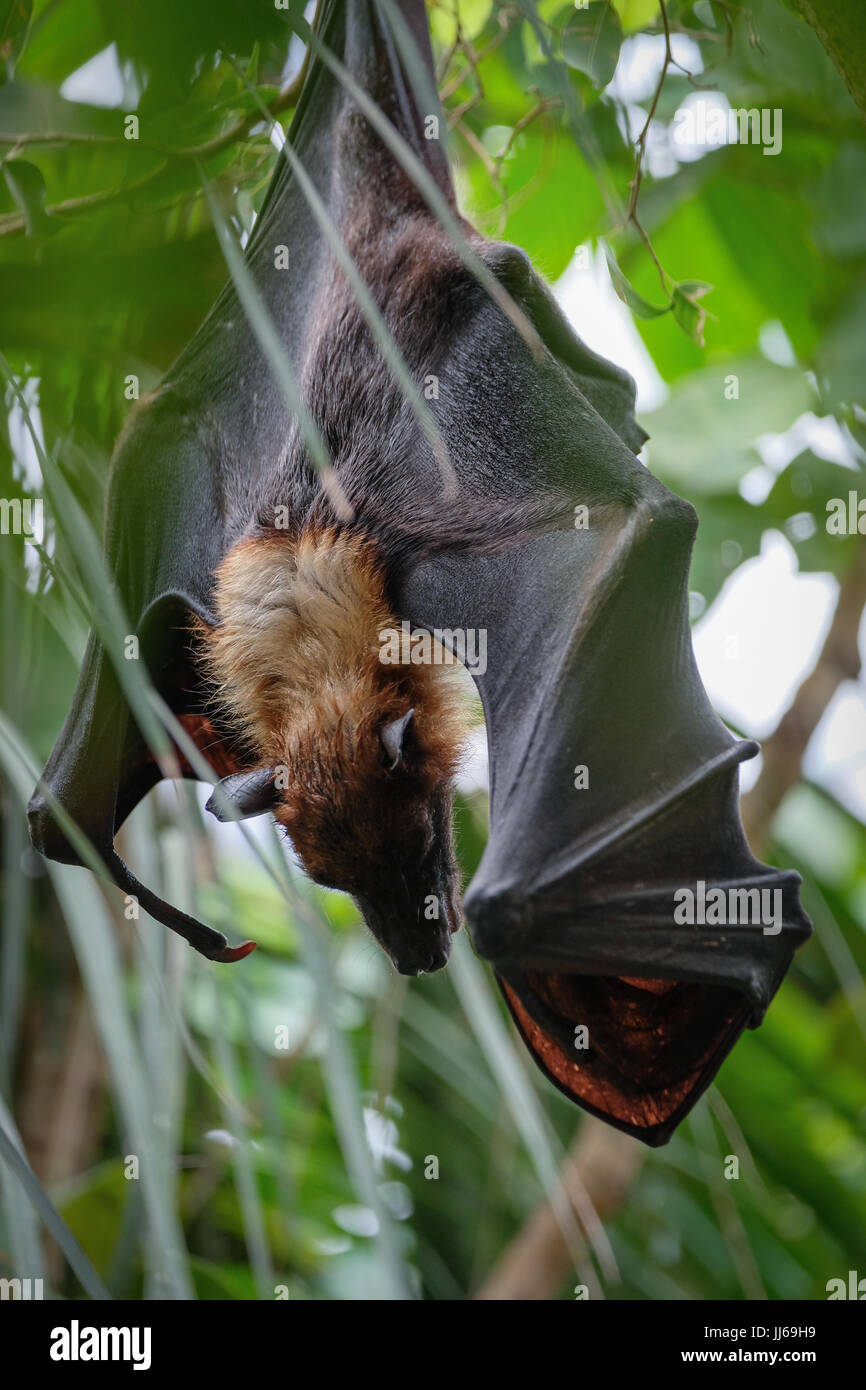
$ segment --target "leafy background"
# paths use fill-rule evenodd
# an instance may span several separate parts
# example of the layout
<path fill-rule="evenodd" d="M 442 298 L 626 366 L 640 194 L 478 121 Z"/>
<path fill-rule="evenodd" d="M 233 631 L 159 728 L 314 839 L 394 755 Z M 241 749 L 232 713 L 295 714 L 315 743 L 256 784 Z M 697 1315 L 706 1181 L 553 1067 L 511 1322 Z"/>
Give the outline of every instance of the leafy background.
<path fill-rule="evenodd" d="M 290 27 L 300 8 L 213 0 L 7 0 L 0 4 L 0 341 L 7 380 L 0 454 L 0 494 L 47 497 L 42 545 L 2 536 L 2 943 L 0 953 L 1 1276 L 43 1277 L 54 1296 L 349 1299 L 481 1297 L 545 1196 L 556 1200 L 558 1170 L 575 1137 L 626 1167 L 622 1192 L 593 1188 L 606 1223 L 563 1218 L 571 1252 L 535 1296 L 572 1297 L 576 1282 L 607 1298 L 824 1298 L 827 1280 L 866 1266 L 866 829 L 827 787 L 801 782 L 788 795 L 764 853 L 800 870 L 815 929 L 759 1030 L 741 1039 L 711 1091 L 665 1149 L 651 1153 L 579 1116 L 534 1070 L 515 1041 L 490 980 L 462 939 L 449 970 L 408 984 L 390 971 L 345 900 L 287 877 L 266 837 L 256 858 L 233 827 L 203 833 L 196 804 L 162 792 L 140 808 L 123 833 L 127 853 L 160 892 L 260 941 L 260 950 L 236 971 L 214 970 L 148 920 L 126 922 L 119 896 L 82 871 L 41 863 L 27 846 L 22 806 L 65 716 L 96 594 L 77 517 L 98 528 L 109 455 L 127 412 L 126 376 L 150 390 L 195 330 L 227 276 L 200 179 L 203 169 L 237 235 L 248 233 L 276 158 L 247 84 L 287 122 L 303 48 Z M 563 4 L 444 0 L 429 7 L 462 207 L 481 229 L 520 243 L 552 280 L 570 266 L 577 247 L 607 243 L 613 275 L 630 304 L 670 308 L 635 322 L 669 395 L 648 417 L 650 466 L 701 514 L 691 585 L 703 610 L 772 531 L 788 538 L 801 569 L 845 577 L 858 562 L 861 538 L 828 536 L 825 503 L 861 485 L 866 359 L 866 136 L 855 101 L 812 29 L 781 0 L 669 2 L 668 23 L 698 46 L 703 72 L 668 69 L 648 133 L 637 216 L 662 272 L 627 213 L 637 138 L 653 100 L 618 97 L 618 75 L 647 35 L 664 51 L 659 0 L 593 0 L 585 12 Z M 657 163 L 677 109 L 698 86 L 718 88 L 730 105 L 783 110 L 782 154 L 732 144 L 690 161 Z M 762 437 L 784 432 L 808 410 L 839 423 L 849 467 L 807 449 L 770 477 L 761 497 L 743 482 L 763 469 Z M 459 807 L 460 858 L 468 878 L 485 844 L 486 795 L 467 787 Z M 784 329 L 785 352 L 766 356 L 767 324 Z M 740 1157 L 740 1180 L 724 1180 L 726 1154 Z M 124 116 L 139 115 L 140 139 L 123 138 Z M 736 374 L 740 400 L 725 401 L 722 383 Z M 20 389 L 41 446 L 28 438 Z"/>

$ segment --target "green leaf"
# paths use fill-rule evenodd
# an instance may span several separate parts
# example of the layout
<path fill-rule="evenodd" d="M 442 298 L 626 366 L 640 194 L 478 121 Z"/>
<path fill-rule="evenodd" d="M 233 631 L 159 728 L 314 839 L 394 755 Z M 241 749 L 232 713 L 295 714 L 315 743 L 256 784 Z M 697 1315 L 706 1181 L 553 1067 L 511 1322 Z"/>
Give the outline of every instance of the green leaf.
<path fill-rule="evenodd" d="M 48 236 L 59 230 L 60 224 L 48 215 L 45 208 L 47 190 L 42 172 L 34 165 L 24 160 L 6 160 L 2 167 L 6 184 L 16 204 L 24 216 L 27 236 Z"/>
<path fill-rule="evenodd" d="M 0 0 L 0 58 L 3 62 L 5 72 L 0 69 L 0 81 L 11 80 L 16 62 L 25 44 L 32 13 L 32 0 Z"/>
<path fill-rule="evenodd" d="M 664 404 L 643 419 L 651 435 L 646 447 L 650 467 L 670 486 L 688 496 L 724 492 L 735 489 L 742 475 L 761 462 L 754 442 L 764 434 L 784 431 L 800 416 L 815 405 L 814 395 L 804 373 L 795 367 L 781 367 L 758 357 L 741 357 L 728 360 L 682 378 Z"/>
<path fill-rule="evenodd" d="M 660 5 L 659 0 L 611 0 L 618 15 L 625 33 L 630 34 L 648 27 L 654 22 L 660 11 Z"/>
<path fill-rule="evenodd" d="M 866 280 L 851 286 L 846 300 L 841 304 L 838 317 L 833 321 L 815 353 L 815 365 L 823 400 L 831 407 L 863 405 L 866 400 Z"/>
<path fill-rule="evenodd" d="M 608 244 L 602 240 L 601 242 L 614 288 L 619 298 L 640 318 L 651 319 L 659 317 L 667 313 L 672 307 L 672 303 L 659 307 L 651 304 L 638 293 L 626 278 L 619 266 L 615 256 Z"/>
<path fill-rule="evenodd" d="M 563 12 L 562 57 L 569 66 L 585 73 L 599 89 L 611 81 L 617 65 L 623 34 L 619 16 L 607 0 L 596 0 L 587 10 L 567 10 Z"/>
<path fill-rule="evenodd" d="M 693 341 L 700 347 L 704 346 L 703 330 L 708 312 L 696 302 L 713 288 L 709 284 L 697 281 L 687 281 L 675 286 L 672 293 L 672 311 L 675 319 Z"/>
<path fill-rule="evenodd" d="M 866 149 L 861 141 L 856 142 L 849 140 L 842 144 L 835 159 L 823 173 L 811 193 L 810 203 L 813 216 L 813 229 L 816 242 L 823 253 L 847 259 L 861 255 L 866 249 L 866 203 L 861 193 L 866 184 Z"/>
<path fill-rule="evenodd" d="M 544 128 L 540 122 L 519 134 L 501 171 L 501 187 L 494 186 L 481 161 L 474 161 L 470 171 L 473 183 L 472 215 L 492 234 L 514 242 L 526 250 L 540 270 L 552 280 L 561 274 L 572 260 L 576 246 L 592 238 L 600 230 L 603 205 L 596 181 L 573 141 L 561 130 Z M 508 198 L 503 209 L 502 189 Z"/>
<path fill-rule="evenodd" d="M 758 177 L 748 161 L 755 151 L 739 149 L 731 156 L 730 168 L 706 186 L 702 200 L 732 264 L 733 275 L 717 275 L 700 240 L 694 244 L 700 257 L 695 267 L 720 287 L 718 300 L 713 302 L 727 330 L 727 310 L 721 299 L 721 286 L 734 291 L 740 280 L 755 298 L 762 323 L 775 316 L 781 320 L 797 354 L 806 357 L 815 339 L 814 300 L 826 281 L 827 271 L 811 245 L 801 196 L 791 196 L 787 190 Z M 738 176 L 738 165 L 745 160 L 748 177 Z M 654 244 L 665 265 L 669 265 L 654 238 Z"/>
<path fill-rule="evenodd" d="M 26 74 L 28 80 L 35 78 L 47 89 L 47 83 L 59 87 L 63 80 L 109 44 L 110 37 L 97 0 L 76 0 L 76 4 L 42 5 L 37 24 L 30 31 L 24 51 L 16 67 L 16 83 Z"/>
<path fill-rule="evenodd" d="M 828 532 L 828 502 L 840 498 L 847 504 L 849 491 L 864 492 L 863 474 L 815 455 L 812 451 L 806 450 L 797 456 L 779 475 L 761 509 L 768 525 L 774 525 L 785 534 L 797 553 L 800 570 L 840 572 L 850 564 L 857 541 L 852 535 L 838 535 Z"/>
<path fill-rule="evenodd" d="M 492 8 L 492 0 L 458 0 L 454 0 L 447 6 L 437 6 L 431 10 L 429 16 L 431 33 L 440 44 L 447 48 L 452 46 L 458 39 L 458 19 L 460 37 L 464 40 L 474 40 L 481 34 L 490 16 Z"/>

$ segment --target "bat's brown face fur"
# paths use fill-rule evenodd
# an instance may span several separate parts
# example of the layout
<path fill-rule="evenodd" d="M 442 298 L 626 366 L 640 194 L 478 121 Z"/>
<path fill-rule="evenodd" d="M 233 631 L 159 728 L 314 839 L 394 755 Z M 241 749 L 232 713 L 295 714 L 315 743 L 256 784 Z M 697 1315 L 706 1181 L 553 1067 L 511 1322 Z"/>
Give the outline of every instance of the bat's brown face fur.
<path fill-rule="evenodd" d="M 216 602 L 221 624 L 203 634 L 205 664 L 217 699 L 250 751 L 249 766 L 274 770 L 259 809 L 270 809 L 288 833 L 308 874 L 317 882 L 353 894 L 371 930 L 402 974 L 439 969 L 448 959 L 451 933 L 460 925 L 458 883 L 451 828 L 452 783 L 466 732 L 465 703 L 448 665 L 388 665 L 380 659 L 386 630 L 400 626 L 387 601 L 383 568 L 374 543 L 358 531 L 307 530 L 295 539 L 279 532 L 241 542 L 231 550 L 217 572 Z"/>

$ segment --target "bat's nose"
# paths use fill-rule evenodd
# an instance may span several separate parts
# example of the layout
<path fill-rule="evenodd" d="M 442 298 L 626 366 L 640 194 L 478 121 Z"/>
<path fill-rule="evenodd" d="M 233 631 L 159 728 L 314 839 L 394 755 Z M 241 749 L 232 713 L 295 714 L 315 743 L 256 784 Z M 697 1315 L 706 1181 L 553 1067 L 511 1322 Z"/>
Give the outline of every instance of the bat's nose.
<path fill-rule="evenodd" d="M 402 949 L 392 954 L 392 961 L 399 974 L 410 976 L 435 972 L 446 966 L 450 953 L 450 940 L 443 939 L 426 948 L 407 952 Z"/>

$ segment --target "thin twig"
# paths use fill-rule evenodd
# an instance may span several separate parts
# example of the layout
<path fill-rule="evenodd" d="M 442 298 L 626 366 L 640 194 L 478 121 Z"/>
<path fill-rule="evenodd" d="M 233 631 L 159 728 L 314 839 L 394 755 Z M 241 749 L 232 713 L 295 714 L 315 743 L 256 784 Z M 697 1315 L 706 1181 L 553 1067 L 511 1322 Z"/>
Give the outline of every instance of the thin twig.
<path fill-rule="evenodd" d="M 625 223 L 633 225 L 644 243 L 657 269 L 663 290 L 666 295 L 670 293 L 668 280 L 647 234 L 637 216 L 637 204 L 643 173 L 647 136 L 659 102 L 668 70 L 674 60 L 671 45 L 671 34 L 665 0 L 660 0 L 660 10 L 664 29 L 665 51 L 662 67 L 645 122 L 636 141 L 636 155 L 634 171 L 629 187 L 630 194 Z"/>

